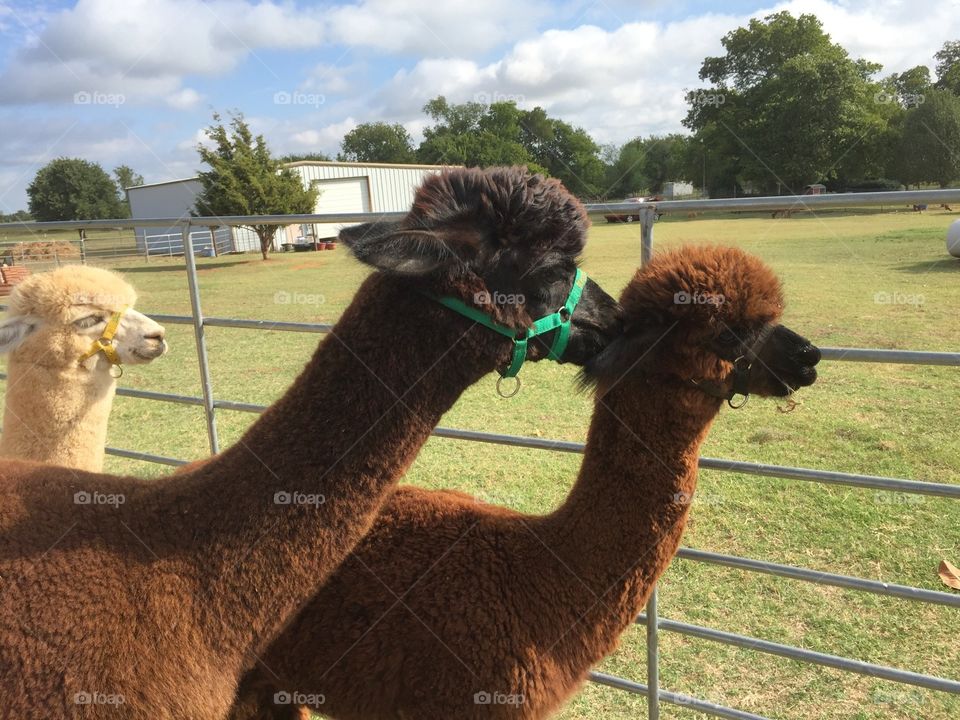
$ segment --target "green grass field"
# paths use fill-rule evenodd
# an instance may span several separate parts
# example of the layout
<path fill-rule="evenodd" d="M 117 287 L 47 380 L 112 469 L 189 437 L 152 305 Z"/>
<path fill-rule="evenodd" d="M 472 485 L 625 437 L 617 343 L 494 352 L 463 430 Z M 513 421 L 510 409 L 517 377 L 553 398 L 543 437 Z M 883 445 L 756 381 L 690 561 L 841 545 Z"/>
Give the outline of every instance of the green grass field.
<path fill-rule="evenodd" d="M 960 262 L 946 256 L 943 237 L 954 215 L 904 213 L 770 217 L 666 218 L 655 229 L 657 248 L 693 241 L 737 244 L 767 260 L 784 278 L 788 302 L 784 322 L 821 345 L 957 351 L 960 341 Z M 685 540 L 687 546 L 940 590 L 937 564 L 944 557 L 960 565 L 960 502 L 704 471 Z M 802 405 L 789 415 L 779 413 L 775 403 L 753 400 L 743 412 L 723 411 L 703 452 L 711 456 L 960 484 L 960 435 L 957 431 L 958 369 L 824 361 L 817 386 L 801 393 Z M 958 611 L 677 560 L 661 581 L 662 616 L 886 665 L 957 678 L 960 658 Z M 960 697 L 885 682 L 663 632 L 661 639 L 661 683 L 666 688 L 779 719 L 951 718 L 960 716 Z M 199 261 L 204 310 L 207 315 L 303 321 L 335 321 L 367 272 L 342 250 L 279 257 L 265 264 L 250 255 Z M 578 456 L 434 438 L 424 449 L 405 481 L 427 487 L 454 487 L 529 512 L 546 512 L 562 500 L 578 470 Z M 524 367 L 524 391 L 510 401 L 496 396 L 493 375 L 472 388 L 442 421 L 447 426 L 582 441 L 589 421 L 591 398 L 574 390 L 575 368 L 542 363 Z M 319 336 L 212 328 L 207 332 L 216 397 L 268 404 L 284 390 L 312 352 Z M 199 409 L 118 397 L 108 438 L 111 445 L 189 459 L 204 456 L 207 446 Z M 583 264 L 588 273 L 616 295 L 632 275 L 639 256 L 638 226 L 602 224 L 594 226 Z M 148 368 L 130 368 L 121 382 L 132 387 L 196 395 L 200 393 L 191 327 L 170 326 L 171 354 Z M 144 312 L 189 314 L 182 261 L 114 263 L 138 287 Z M 560 715 L 565 720 L 645 718 L 645 699 L 591 684 Z M 645 634 L 640 626 L 626 633 L 620 648 L 601 669 L 644 682 Z M 218 417 L 223 443 L 232 442 L 255 418 L 249 414 L 221 412 Z M 108 470 L 158 475 L 164 468 L 111 458 Z M 664 705 L 664 718 L 704 717 L 687 709 Z"/>

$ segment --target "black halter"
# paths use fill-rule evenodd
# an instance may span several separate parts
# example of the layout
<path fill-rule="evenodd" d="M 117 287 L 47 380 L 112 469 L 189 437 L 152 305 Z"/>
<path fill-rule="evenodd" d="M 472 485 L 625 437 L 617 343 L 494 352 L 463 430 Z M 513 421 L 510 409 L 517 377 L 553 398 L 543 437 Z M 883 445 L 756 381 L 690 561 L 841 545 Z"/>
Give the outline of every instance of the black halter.
<path fill-rule="evenodd" d="M 767 324 L 753 343 L 734 362 L 733 371 L 727 379 L 733 378 L 729 388 L 725 387 L 726 382 L 718 383 L 702 380 L 690 380 L 691 383 L 706 394 L 726 401 L 730 408 L 737 409 L 745 406 L 749 398 L 749 379 L 752 366 L 758 359 L 759 353 L 775 329 L 775 325 Z M 733 402 L 736 397 L 742 397 L 741 401 Z"/>

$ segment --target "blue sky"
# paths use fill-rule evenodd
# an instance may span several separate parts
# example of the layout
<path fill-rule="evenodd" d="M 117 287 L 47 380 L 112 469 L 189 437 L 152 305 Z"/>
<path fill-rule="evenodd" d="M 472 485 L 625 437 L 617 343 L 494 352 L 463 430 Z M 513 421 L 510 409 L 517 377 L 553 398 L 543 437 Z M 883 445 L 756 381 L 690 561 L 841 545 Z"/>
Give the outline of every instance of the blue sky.
<path fill-rule="evenodd" d="M 336 153 L 341 137 L 359 122 L 378 120 L 404 123 L 416 138 L 424 128 L 423 102 L 441 93 L 454 101 L 514 99 L 523 107 L 544 106 L 549 112 L 588 129 L 599 142 L 621 143 L 635 136 L 679 130 L 685 110 L 684 91 L 698 85 L 697 71 L 704 56 L 720 52 L 721 35 L 753 18 L 781 9 L 818 14 L 830 34 L 853 54 L 883 63 L 885 74 L 932 61 L 932 55 L 947 39 L 960 39 L 960 15 L 951 3 L 937 3 L 916 14 L 916 3 L 888 0 L 706 3 L 614 0 L 485 0 L 356 0 L 320 3 L 244 0 L 91 0 L 51 3 L 0 0 L 0 212 L 26 207 L 26 186 L 41 165 L 59 155 L 86 157 L 110 168 L 126 162 L 152 182 L 192 175 L 198 166 L 195 148 L 213 111 L 241 110 L 277 153 L 320 151 Z"/>

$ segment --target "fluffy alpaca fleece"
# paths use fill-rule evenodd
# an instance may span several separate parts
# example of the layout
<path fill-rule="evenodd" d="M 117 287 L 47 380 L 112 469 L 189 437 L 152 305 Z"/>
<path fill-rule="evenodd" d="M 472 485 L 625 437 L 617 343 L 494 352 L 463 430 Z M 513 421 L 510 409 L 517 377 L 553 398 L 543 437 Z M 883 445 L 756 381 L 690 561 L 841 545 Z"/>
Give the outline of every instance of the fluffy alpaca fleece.
<path fill-rule="evenodd" d="M 110 363 L 100 354 L 81 362 L 80 358 L 104 329 L 113 312 L 125 309 L 113 343 L 123 364 L 146 364 L 166 352 L 163 327 L 132 308 L 136 300 L 135 290 L 116 273 L 88 266 L 70 266 L 30 277 L 18 284 L 10 297 L 8 315 L 0 324 L 0 353 L 9 353 L 0 456 L 20 458 L 91 471 L 102 470 L 108 421 L 117 385 Z"/>
<path fill-rule="evenodd" d="M 497 315 L 517 328 L 559 307 L 569 292 L 586 225 L 584 209 L 558 184 L 520 170 L 457 171 L 429 179 L 405 221 L 361 226 L 340 234 L 354 253 L 385 272 L 371 274 L 293 386 L 231 448 L 202 465 L 153 482 L 17 462 L 0 464 L 0 695 L 4 716 L 212 720 L 227 715 L 240 677 L 367 530 L 391 484 L 405 471 L 442 415 L 469 385 L 510 361 L 512 342 L 439 305 L 428 295 L 455 295 L 467 303 L 518 291 L 531 300 L 525 308 L 505 308 Z M 620 332 L 619 306 L 594 283 L 587 283 L 575 313 L 565 360 L 583 364 Z M 532 361 L 547 355 L 543 344 L 531 344 Z M 76 504 L 77 492 L 98 501 Z M 449 212 L 430 203 L 450 204 Z"/>
<path fill-rule="evenodd" d="M 614 649 L 622 632 L 631 626 L 679 543 L 696 483 L 698 450 L 723 402 L 697 388 L 691 380 L 729 387 L 732 364 L 781 313 L 782 301 L 778 278 L 757 259 L 733 248 L 689 248 L 657 255 L 646 269 L 639 271 L 623 295 L 626 331 L 588 366 L 589 378 L 599 386 L 580 476 L 564 504 L 550 515 L 533 516 L 482 503 L 460 493 L 401 487 L 392 494 L 369 534 L 261 659 L 242 685 L 232 718 L 308 718 L 299 701 L 336 720 L 544 718 L 575 692 L 594 664 Z M 814 381 L 819 352 L 801 337 L 777 325 L 750 372 L 750 390 L 758 395 L 782 396 Z M 676 293 L 709 293 L 718 303 L 676 304 Z"/>

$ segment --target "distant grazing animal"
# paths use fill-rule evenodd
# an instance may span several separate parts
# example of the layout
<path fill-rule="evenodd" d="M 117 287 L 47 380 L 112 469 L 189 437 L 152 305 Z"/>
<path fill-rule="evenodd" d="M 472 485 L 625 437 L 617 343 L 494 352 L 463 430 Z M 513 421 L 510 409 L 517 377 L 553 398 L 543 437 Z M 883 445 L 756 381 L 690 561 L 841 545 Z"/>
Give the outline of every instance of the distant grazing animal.
<path fill-rule="evenodd" d="M 454 170 L 425 179 L 406 218 L 345 229 L 340 236 L 356 257 L 380 270 L 366 279 L 354 299 L 292 387 L 227 451 L 186 471 L 154 481 L 73 471 L 27 462 L 0 463 L 0 705 L 4 717 L 220 720 L 228 714 L 241 677 L 368 530 L 392 484 L 404 473 L 440 419 L 468 386 L 497 369 L 506 372 L 526 353 L 532 361 L 556 354 L 561 360 L 583 364 L 619 335 L 622 325 L 619 305 L 594 283 L 577 274 L 588 222 L 583 206 L 556 181 L 517 169 Z M 544 334 L 531 337 L 533 319 L 562 314 L 575 286 L 583 294 L 566 319 Z M 439 297 L 471 307 L 510 336 L 499 334 L 437 301 Z M 525 303 L 497 305 L 498 298 L 523 295 Z"/>
<path fill-rule="evenodd" d="M 335 720 L 455 719 L 460 720 L 530 720 L 549 716 L 582 685 L 591 667 L 614 649 L 622 632 L 631 626 L 679 545 L 696 485 L 698 451 L 725 399 L 751 394 L 782 397 L 815 381 L 820 352 L 806 340 L 778 323 L 783 305 L 780 282 L 760 260 L 732 247 L 689 247 L 656 255 L 624 291 L 625 332 L 587 365 L 586 379 L 597 386 L 597 398 L 579 478 L 563 505 L 546 516 L 527 515 L 483 503 L 461 493 L 400 487 L 391 496 L 369 534 L 273 644 L 244 681 L 231 720 L 308 718 L 303 702 Z M 695 296 L 711 302 L 690 303 Z"/>
<path fill-rule="evenodd" d="M 117 366 L 149 363 L 165 353 L 164 328 L 132 307 L 136 300 L 135 290 L 116 273 L 88 266 L 69 266 L 28 277 L 16 285 L 9 299 L 9 312 L 0 322 L 0 354 L 9 354 L 0 455 L 93 471 L 102 470 L 108 422 L 116 390 Z"/>

